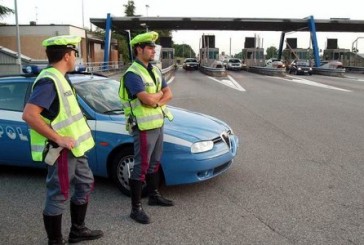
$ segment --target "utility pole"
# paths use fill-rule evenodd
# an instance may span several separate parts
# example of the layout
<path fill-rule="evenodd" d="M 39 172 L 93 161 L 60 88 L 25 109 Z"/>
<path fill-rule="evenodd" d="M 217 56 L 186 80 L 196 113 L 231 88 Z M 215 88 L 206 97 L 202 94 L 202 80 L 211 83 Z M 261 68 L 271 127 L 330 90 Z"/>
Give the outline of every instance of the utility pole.
<path fill-rule="evenodd" d="M 82 27 L 85 28 L 84 21 L 84 0 L 82 0 Z"/>
<path fill-rule="evenodd" d="M 229 51 L 229 55 L 231 58 L 231 36 L 230 38 L 230 44 L 229 48 L 230 46 Z"/>
<path fill-rule="evenodd" d="M 17 52 L 18 50 L 17 59 L 17 63 L 19 66 L 19 72 L 22 73 L 22 69 L 21 54 L 20 36 L 19 30 L 18 17 L 17 4 L 17 0 L 14 0 L 15 11 L 16 23 L 16 28 L 17 44 Z"/>
<path fill-rule="evenodd" d="M 150 6 L 147 4 L 145 5 L 146 9 L 146 17 L 148 17 L 148 10 Z"/>

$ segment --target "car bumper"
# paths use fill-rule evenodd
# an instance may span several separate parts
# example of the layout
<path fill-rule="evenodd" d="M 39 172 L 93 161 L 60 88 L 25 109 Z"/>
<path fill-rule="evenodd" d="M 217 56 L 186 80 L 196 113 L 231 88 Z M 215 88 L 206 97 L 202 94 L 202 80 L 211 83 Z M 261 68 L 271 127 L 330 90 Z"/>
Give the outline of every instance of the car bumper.
<path fill-rule="evenodd" d="M 227 68 L 227 69 L 232 70 L 239 70 L 243 69 L 239 66 L 230 66 L 228 67 Z"/>
<path fill-rule="evenodd" d="M 298 69 L 297 74 L 306 75 L 304 74 L 309 74 L 309 76 L 312 72 L 313 71 L 305 70 L 299 70 Z"/>
<path fill-rule="evenodd" d="M 173 161 L 168 161 L 168 157 L 163 159 L 162 166 L 165 178 L 165 185 L 174 185 L 195 183 L 207 180 L 219 175 L 226 171 L 230 167 L 237 152 L 239 141 L 236 136 L 230 136 L 231 145 L 229 150 L 225 143 L 218 144 L 210 151 L 203 153 L 193 154 L 187 151 L 183 153 L 173 152 L 169 152 L 165 155 L 173 154 Z"/>
<path fill-rule="evenodd" d="M 197 64 L 196 66 L 188 66 L 182 67 L 186 70 L 197 70 L 198 68 Z"/>

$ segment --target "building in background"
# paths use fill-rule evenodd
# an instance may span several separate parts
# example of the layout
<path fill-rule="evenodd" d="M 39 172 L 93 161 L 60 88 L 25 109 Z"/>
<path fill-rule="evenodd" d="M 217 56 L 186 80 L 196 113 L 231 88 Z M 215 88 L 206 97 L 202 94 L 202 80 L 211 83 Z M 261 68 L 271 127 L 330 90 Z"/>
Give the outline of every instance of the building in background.
<path fill-rule="evenodd" d="M 65 35 L 74 35 L 82 37 L 78 48 L 80 55 L 77 61 L 78 64 L 86 66 L 93 63 L 104 63 L 104 41 L 100 38 L 90 33 L 86 30 L 72 25 L 37 25 L 33 21 L 28 25 L 19 25 L 21 55 L 22 65 L 37 64 L 47 64 L 47 59 L 45 49 L 42 45 L 42 41 L 52 36 Z M 10 74 L 17 73 L 19 69 L 17 62 L 17 46 L 16 25 L 2 25 L 0 28 L 0 74 Z M 109 61 L 112 63 L 118 63 L 119 59 L 118 44 L 116 40 L 111 40 L 110 57 Z"/>

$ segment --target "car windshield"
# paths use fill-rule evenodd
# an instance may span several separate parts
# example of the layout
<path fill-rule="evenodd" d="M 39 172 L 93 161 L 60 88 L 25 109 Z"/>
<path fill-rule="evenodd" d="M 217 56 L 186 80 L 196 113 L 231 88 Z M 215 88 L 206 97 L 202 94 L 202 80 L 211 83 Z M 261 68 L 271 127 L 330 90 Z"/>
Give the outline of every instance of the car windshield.
<path fill-rule="evenodd" d="M 297 65 L 300 66 L 309 66 L 309 63 L 306 61 L 297 61 Z"/>
<path fill-rule="evenodd" d="M 120 99 L 118 95 L 120 84 L 118 81 L 110 79 L 104 79 L 100 80 L 91 80 L 77 83 L 73 84 L 76 90 L 78 95 L 92 108 L 98 113 L 107 114 L 121 114 L 123 113 Z"/>
<path fill-rule="evenodd" d="M 185 62 L 197 62 L 197 60 L 195 59 L 186 59 Z"/>
<path fill-rule="evenodd" d="M 232 63 L 240 63 L 240 60 L 238 59 L 230 59 L 229 62 Z"/>

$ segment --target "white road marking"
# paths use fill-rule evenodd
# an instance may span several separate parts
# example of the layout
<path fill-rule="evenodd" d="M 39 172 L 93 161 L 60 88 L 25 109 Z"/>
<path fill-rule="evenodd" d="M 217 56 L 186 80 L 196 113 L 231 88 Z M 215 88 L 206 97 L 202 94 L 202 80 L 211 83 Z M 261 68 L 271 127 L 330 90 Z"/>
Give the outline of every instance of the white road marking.
<path fill-rule="evenodd" d="M 246 90 L 237 82 L 229 75 L 228 76 L 226 76 L 230 79 L 229 80 L 225 79 L 219 80 L 213 77 L 208 76 L 208 78 L 210 78 L 212 80 L 229 87 L 235 89 L 239 91 L 245 92 Z"/>
<path fill-rule="evenodd" d="M 308 80 L 301 78 L 303 79 L 298 79 L 292 76 L 288 76 L 287 74 L 287 77 L 291 77 L 292 79 L 283 79 L 284 80 L 293 82 L 307 85 L 319 87 L 323 88 L 336 90 L 346 92 L 353 92 L 350 90 L 348 90 L 336 87 L 323 84 L 315 82 Z M 282 79 L 282 78 L 278 77 L 273 77 L 277 79 Z"/>
<path fill-rule="evenodd" d="M 173 76 L 167 81 L 167 85 L 168 84 L 172 83 L 175 78 L 175 76 Z"/>
<path fill-rule="evenodd" d="M 362 79 L 355 77 L 346 76 L 346 78 L 349 78 L 351 80 L 360 82 L 364 82 L 364 79 Z"/>

